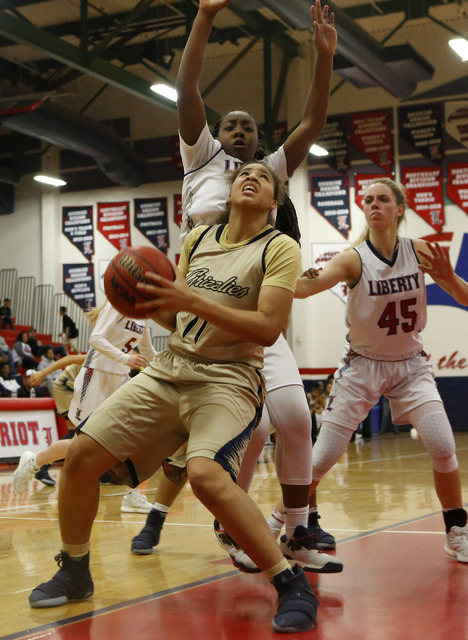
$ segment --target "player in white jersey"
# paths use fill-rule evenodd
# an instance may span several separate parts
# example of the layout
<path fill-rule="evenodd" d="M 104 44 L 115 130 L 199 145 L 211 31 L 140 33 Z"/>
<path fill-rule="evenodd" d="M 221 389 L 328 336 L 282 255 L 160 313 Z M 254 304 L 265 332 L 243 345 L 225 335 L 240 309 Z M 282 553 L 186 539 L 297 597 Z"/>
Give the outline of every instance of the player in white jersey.
<path fill-rule="evenodd" d="M 110 396 L 88 419 L 71 445 L 60 486 L 59 515 L 63 547 L 58 559 L 61 568 L 52 579 L 34 589 L 29 598 L 32 608 L 56 606 L 92 596 L 94 588 L 89 566 L 89 541 L 99 499 L 97 483 L 100 474 L 108 468 L 119 479 L 135 485 L 155 472 L 165 458 L 187 442 L 187 471 L 193 492 L 212 513 L 226 524 L 278 591 L 279 607 L 273 621 L 274 629 L 284 632 L 303 631 L 312 627 L 316 616 L 318 602 L 299 565 L 291 567 L 278 547 L 259 508 L 235 482 L 241 459 L 261 411 L 264 393 L 264 382 L 260 370 L 263 359 L 263 346 L 274 343 L 289 316 L 300 263 L 300 252 L 296 242 L 272 228 L 267 222 L 284 186 L 265 164 L 252 162 L 234 174 L 228 201 L 230 209 L 229 224 L 195 229 L 186 239 L 174 282 L 148 272 L 144 275 L 152 284 L 138 284 L 149 300 L 137 306 L 171 330 L 167 349 L 156 356 L 148 367 Z"/>
<path fill-rule="evenodd" d="M 222 173 L 253 159 L 260 150 L 260 136 L 257 124 L 249 112 L 237 109 L 224 114 L 211 133 L 206 122 L 205 110 L 199 87 L 206 46 L 216 14 L 229 4 L 229 0 L 201 0 L 181 62 L 177 79 L 180 152 L 184 164 L 182 240 L 189 230 L 200 224 L 215 224 L 223 213 L 228 193 Z M 276 344 L 265 349 L 266 407 L 263 420 L 252 440 L 245 457 L 240 478 L 243 489 L 248 490 L 259 454 L 269 432 L 269 419 L 277 434 L 276 455 L 276 469 L 281 486 L 286 516 L 276 510 L 268 522 L 277 537 L 285 523 L 287 552 L 294 559 L 309 560 L 310 571 L 342 571 L 342 563 L 332 558 L 327 566 L 316 564 L 316 548 L 335 548 L 335 539 L 318 526 L 318 514 L 315 506 L 309 511 L 308 500 L 312 463 L 311 419 L 303 384 L 294 358 L 284 336 L 280 335 Z M 326 120 L 332 70 L 332 60 L 337 38 L 333 23 L 333 13 L 329 17 L 327 5 L 323 10 L 318 0 L 311 10 L 315 30 L 316 63 L 312 85 L 305 104 L 302 121 L 277 151 L 263 158 L 285 181 L 291 177 L 321 133 Z M 150 553 L 159 540 L 160 530 L 168 509 L 177 495 L 177 490 L 162 482 L 144 530 L 132 540 L 132 552 L 137 553 Z M 216 522 L 217 539 L 228 552 L 234 564 L 246 572 L 259 570 Z"/>
<path fill-rule="evenodd" d="M 125 317 L 113 308 L 108 301 L 102 308 L 88 312 L 87 318 L 94 326 L 89 339 L 90 348 L 74 383 L 74 393 L 68 411 L 68 418 L 75 427 L 85 420 L 102 402 L 129 379 L 130 369 L 143 367 L 156 355 L 151 343 L 148 321 Z M 63 438 L 36 457 L 30 450 L 23 454 L 14 476 L 13 484 L 20 493 L 24 492 L 30 479 L 37 473 L 37 468 L 47 463 L 65 458 L 71 441 Z M 146 498 L 137 488 L 128 490 L 122 501 L 121 510 L 125 512 L 147 513 L 151 507 Z M 136 346 L 141 353 L 133 352 Z"/>
<path fill-rule="evenodd" d="M 436 261 L 437 249 L 422 240 L 413 240 L 398 237 L 398 227 L 404 217 L 405 201 L 403 190 L 393 180 L 381 178 L 372 182 L 366 189 L 363 208 L 368 228 L 352 250 L 343 251 L 332 259 L 314 280 L 302 279 L 296 291 L 296 297 L 306 297 L 331 288 L 342 280 L 349 286 L 346 321 L 349 328 L 348 341 L 332 387 L 318 438 L 314 448 L 313 488 L 345 451 L 352 434 L 383 394 L 388 398 L 394 424 L 412 424 L 431 457 L 435 488 L 442 507 L 447 537 L 444 551 L 461 562 L 468 563 L 468 538 L 467 515 L 463 505 L 460 475 L 452 430 L 434 380 L 434 373 L 424 352 L 420 334 L 426 323 L 426 294 L 423 271 L 430 272 L 436 283 L 452 295 L 460 286 L 452 276 L 440 277 L 441 265 L 431 268 L 431 258 Z"/>

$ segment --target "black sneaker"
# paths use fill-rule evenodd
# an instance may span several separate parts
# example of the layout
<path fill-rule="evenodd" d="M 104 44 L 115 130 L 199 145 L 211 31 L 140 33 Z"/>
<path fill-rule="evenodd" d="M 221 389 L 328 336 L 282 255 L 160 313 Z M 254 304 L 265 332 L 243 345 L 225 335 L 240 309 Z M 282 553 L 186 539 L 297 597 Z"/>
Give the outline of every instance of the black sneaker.
<path fill-rule="evenodd" d="M 46 464 L 40 467 L 39 471 L 36 472 L 34 477 L 45 485 L 50 486 L 56 486 L 56 481 L 49 475 L 48 470 L 51 464 Z"/>
<path fill-rule="evenodd" d="M 78 561 L 72 560 L 67 552 L 62 551 L 54 557 L 60 568 L 50 581 L 41 584 L 32 591 L 29 597 L 30 606 L 33 608 L 46 608 L 64 605 L 69 601 L 82 600 L 86 599 L 92 596 L 94 592 L 94 587 L 89 567 L 89 552 L 83 558 Z"/>
<path fill-rule="evenodd" d="M 319 526 L 318 521 L 321 517 L 317 512 L 310 512 L 308 518 L 308 527 L 309 531 L 313 534 L 315 538 L 319 549 L 325 549 L 332 550 L 336 549 L 336 542 L 334 537 L 329 533 L 325 531 Z"/>
<path fill-rule="evenodd" d="M 278 632 L 287 633 L 292 633 L 304 631 L 314 628 L 314 622 L 317 615 L 317 610 L 319 603 L 302 570 L 297 564 L 290 570 L 288 569 L 276 575 L 273 579 L 272 583 L 275 587 L 278 593 L 279 601 L 279 606 L 272 622 L 273 629 Z"/>
<path fill-rule="evenodd" d="M 139 555 L 148 555 L 153 553 L 153 548 L 159 544 L 161 531 L 165 520 L 166 514 L 156 509 L 151 509 L 147 517 L 145 526 L 144 527 L 139 534 L 132 539 L 131 548 L 132 553 Z"/>

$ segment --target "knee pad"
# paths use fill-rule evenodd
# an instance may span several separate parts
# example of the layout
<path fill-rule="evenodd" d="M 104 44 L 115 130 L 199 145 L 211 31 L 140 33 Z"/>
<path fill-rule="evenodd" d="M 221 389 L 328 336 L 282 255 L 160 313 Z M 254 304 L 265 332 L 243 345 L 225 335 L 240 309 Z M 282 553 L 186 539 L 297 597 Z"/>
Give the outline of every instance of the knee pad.
<path fill-rule="evenodd" d="M 415 426 L 419 433 L 422 441 L 426 449 L 433 459 L 433 469 L 442 473 L 449 473 L 458 467 L 458 463 L 455 451 L 455 442 L 451 426 L 444 411 L 435 411 L 427 414 L 418 419 Z"/>
<path fill-rule="evenodd" d="M 325 474 L 341 457 L 347 449 L 353 430 L 346 428 L 324 421 L 320 430 L 316 443 L 314 444 L 312 456 L 313 462 L 313 481 L 320 481 Z"/>

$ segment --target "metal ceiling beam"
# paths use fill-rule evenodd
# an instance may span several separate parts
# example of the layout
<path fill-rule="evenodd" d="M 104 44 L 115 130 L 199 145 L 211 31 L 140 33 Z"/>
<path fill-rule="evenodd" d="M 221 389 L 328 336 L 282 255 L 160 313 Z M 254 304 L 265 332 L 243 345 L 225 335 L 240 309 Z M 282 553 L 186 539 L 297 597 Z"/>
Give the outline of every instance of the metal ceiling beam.
<path fill-rule="evenodd" d="M 116 66 L 101 58 L 93 59 L 88 66 L 84 63 L 80 49 L 63 40 L 55 37 L 25 21 L 15 18 L 5 12 L 0 18 L 0 34 L 8 38 L 14 42 L 28 46 L 68 66 L 72 67 L 131 94 L 139 98 L 171 111 L 175 111 L 175 104 L 162 98 L 158 98 L 151 90 L 148 82 L 138 76 Z"/>

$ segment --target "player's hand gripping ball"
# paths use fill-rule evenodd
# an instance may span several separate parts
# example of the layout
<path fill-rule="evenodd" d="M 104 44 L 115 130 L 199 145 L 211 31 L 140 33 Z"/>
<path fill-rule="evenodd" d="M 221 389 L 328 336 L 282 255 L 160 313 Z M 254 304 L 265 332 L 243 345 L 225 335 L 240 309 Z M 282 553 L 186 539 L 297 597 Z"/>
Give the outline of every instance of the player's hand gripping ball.
<path fill-rule="evenodd" d="M 128 247 L 122 250 L 111 260 L 104 274 L 104 289 L 107 297 L 112 306 L 126 317 L 135 318 L 145 318 L 144 312 L 135 309 L 136 303 L 145 302 L 149 299 L 136 287 L 139 282 L 148 283 L 144 273 L 151 271 L 174 282 L 175 276 L 171 263 L 165 254 L 156 248 L 143 247 Z"/>

